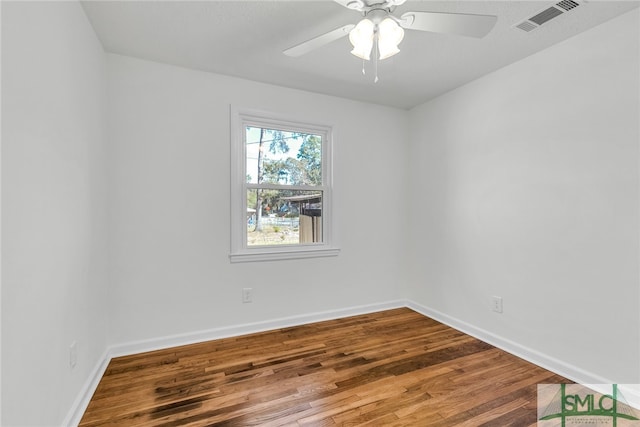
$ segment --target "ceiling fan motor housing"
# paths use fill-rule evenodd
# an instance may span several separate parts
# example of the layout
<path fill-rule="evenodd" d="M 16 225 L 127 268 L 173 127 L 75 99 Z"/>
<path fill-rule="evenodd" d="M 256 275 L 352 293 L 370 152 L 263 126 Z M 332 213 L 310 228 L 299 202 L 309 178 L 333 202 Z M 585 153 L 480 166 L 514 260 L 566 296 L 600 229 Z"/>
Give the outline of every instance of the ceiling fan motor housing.
<path fill-rule="evenodd" d="M 381 9 L 375 8 L 377 9 L 372 9 L 366 12 L 365 15 L 366 18 L 371 20 L 375 25 L 376 27 L 376 31 L 379 24 L 386 18 L 391 16 L 389 10 L 385 9 Z"/>
<path fill-rule="evenodd" d="M 393 12 L 396 6 L 403 4 L 407 0 L 386 0 L 382 1 L 376 0 L 350 0 L 344 5 L 348 8 L 362 12 L 366 16 L 370 11 L 379 9 L 387 11 L 389 13 Z"/>

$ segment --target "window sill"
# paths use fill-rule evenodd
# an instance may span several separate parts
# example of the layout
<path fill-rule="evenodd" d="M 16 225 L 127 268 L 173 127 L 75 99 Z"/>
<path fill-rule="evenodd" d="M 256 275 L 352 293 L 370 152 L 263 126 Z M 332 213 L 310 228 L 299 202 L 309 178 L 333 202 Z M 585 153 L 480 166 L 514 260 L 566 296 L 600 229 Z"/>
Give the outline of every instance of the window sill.
<path fill-rule="evenodd" d="M 337 256 L 340 252 L 340 248 L 324 248 L 320 249 L 311 249 L 297 250 L 260 252 L 252 253 L 234 253 L 229 255 L 231 263 L 256 262 L 301 259 L 327 257 Z"/>

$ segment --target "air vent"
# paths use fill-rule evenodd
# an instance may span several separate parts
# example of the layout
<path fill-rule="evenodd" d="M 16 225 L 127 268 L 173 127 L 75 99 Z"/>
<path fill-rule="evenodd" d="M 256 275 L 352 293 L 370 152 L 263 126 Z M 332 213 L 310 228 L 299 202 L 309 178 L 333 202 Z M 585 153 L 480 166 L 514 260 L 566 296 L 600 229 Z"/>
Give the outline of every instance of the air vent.
<path fill-rule="evenodd" d="M 528 19 L 532 22 L 539 26 L 560 15 L 565 12 L 555 7 L 551 7 Z"/>
<path fill-rule="evenodd" d="M 524 31 L 528 32 L 533 30 L 537 28 L 538 26 L 528 21 L 523 21 L 523 22 L 515 26 L 518 28 Z"/>
<path fill-rule="evenodd" d="M 529 33 L 549 21 L 581 5 L 578 1 L 572 0 L 563 0 L 549 7 L 546 8 L 529 18 L 514 25 L 513 27 Z"/>
<path fill-rule="evenodd" d="M 571 0 L 563 0 L 556 4 L 556 6 L 564 10 L 564 11 L 568 11 L 580 5 L 576 2 Z"/>

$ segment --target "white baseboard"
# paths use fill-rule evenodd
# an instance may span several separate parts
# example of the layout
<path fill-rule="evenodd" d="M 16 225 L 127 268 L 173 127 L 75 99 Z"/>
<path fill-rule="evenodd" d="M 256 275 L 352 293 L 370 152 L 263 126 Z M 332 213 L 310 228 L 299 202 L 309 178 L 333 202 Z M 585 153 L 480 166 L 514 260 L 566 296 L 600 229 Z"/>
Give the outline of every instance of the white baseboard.
<path fill-rule="evenodd" d="M 306 324 L 316 322 L 382 311 L 406 306 L 406 301 L 402 300 L 359 306 L 280 318 L 266 321 L 223 327 L 200 331 L 125 343 L 112 346 L 109 351 L 110 357 L 116 357 L 134 354 L 207 341 L 261 332 Z"/>
<path fill-rule="evenodd" d="M 589 385 L 609 385 L 613 382 L 593 373 L 586 371 L 566 362 L 517 343 L 431 308 L 409 301 L 406 306 L 417 312 L 476 338 L 541 367 L 580 384 Z M 628 404 L 640 410 L 640 385 L 627 384 L 629 385 L 619 385 L 619 389 L 625 398 Z M 610 392 L 610 388 L 600 390 L 594 386 L 594 390 L 603 392 Z"/>
<path fill-rule="evenodd" d="M 107 350 L 98 361 L 98 362 L 90 374 L 80 391 L 67 415 L 64 420 L 62 425 L 66 427 L 74 426 L 78 425 L 106 369 L 111 358 Z"/>
<path fill-rule="evenodd" d="M 618 384 L 619 390 L 626 400 L 628 404 L 636 409 L 640 410 L 640 384 Z"/>
<path fill-rule="evenodd" d="M 77 427 L 108 365 L 112 358 L 178 346 L 278 329 L 311 323 L 365 314 L 407 306 L 405 299 L 388 302 L 373 304 L 287 317 L 272 320 L 225 327 L 217 328 L 201 331 L 118 344 L 109 347 L 90 375 L 63 422 L 63 427 Z"/>
<path fill-rule="evenodd" d="M 503 350 L 546 369 L 578 383 L 601 384 L 611 383 L 600 376 L 588 372 L 558 359 L 512 341 L 433 309 L 410 301 L 407 306 L 412 309 L 422 314 Z"/>
<path fill-rule="evenodd" d="M 406 307 L 449 326 L 548 370 L 581 384 L 612 384 L 612 382 L 560 360 L 527 347 L 428 307 L 406 300 L 398 300 L 388 302 L 313 313 L 239 325 L 217 328 L 195 332 L 117 344 L 109 347 L 92 372 L 65 419 L 64 426 L 77 426 L 99 382 L 112 358 L 184 345 L 289 327 L 403 307 Z M 620 389 L 629 404 L 640 410 L 640 385 L 620 385 Z"/>

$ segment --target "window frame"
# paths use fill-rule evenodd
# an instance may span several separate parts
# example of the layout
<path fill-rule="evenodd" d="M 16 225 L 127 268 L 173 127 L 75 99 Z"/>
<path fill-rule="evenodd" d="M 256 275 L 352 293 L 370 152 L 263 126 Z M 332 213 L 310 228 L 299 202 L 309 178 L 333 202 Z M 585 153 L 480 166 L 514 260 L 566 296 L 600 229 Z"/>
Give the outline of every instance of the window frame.
<path fill-rule="evenodd" d="M 337 256 L 340 250 L 333 246 L 333 226 L 332 191 L 333 183 L 332 168 L 333 158 L 332 154 L 333 136 L 332 126 L 301 121 L 279 114 L 237 107 L 230 107 L 231 127 L 230 131 L 231 149 L 231 250 L 229 256 L 231 263 L 243 262 L 266 261 L 322 257 Z M 321 242 L 287 245 L 251 246 L 247 245 L 247 224 L 246 220 L 247 204 L 247 190 L 258 187 L 263 188 L 290 188 L 296 190 L 322 190 L 322 228 L 323 238 Z M 299 186 L 246 183 L 246 130 L 247 126 L 298 132 L 322 136 L 322 186 Z"/>

